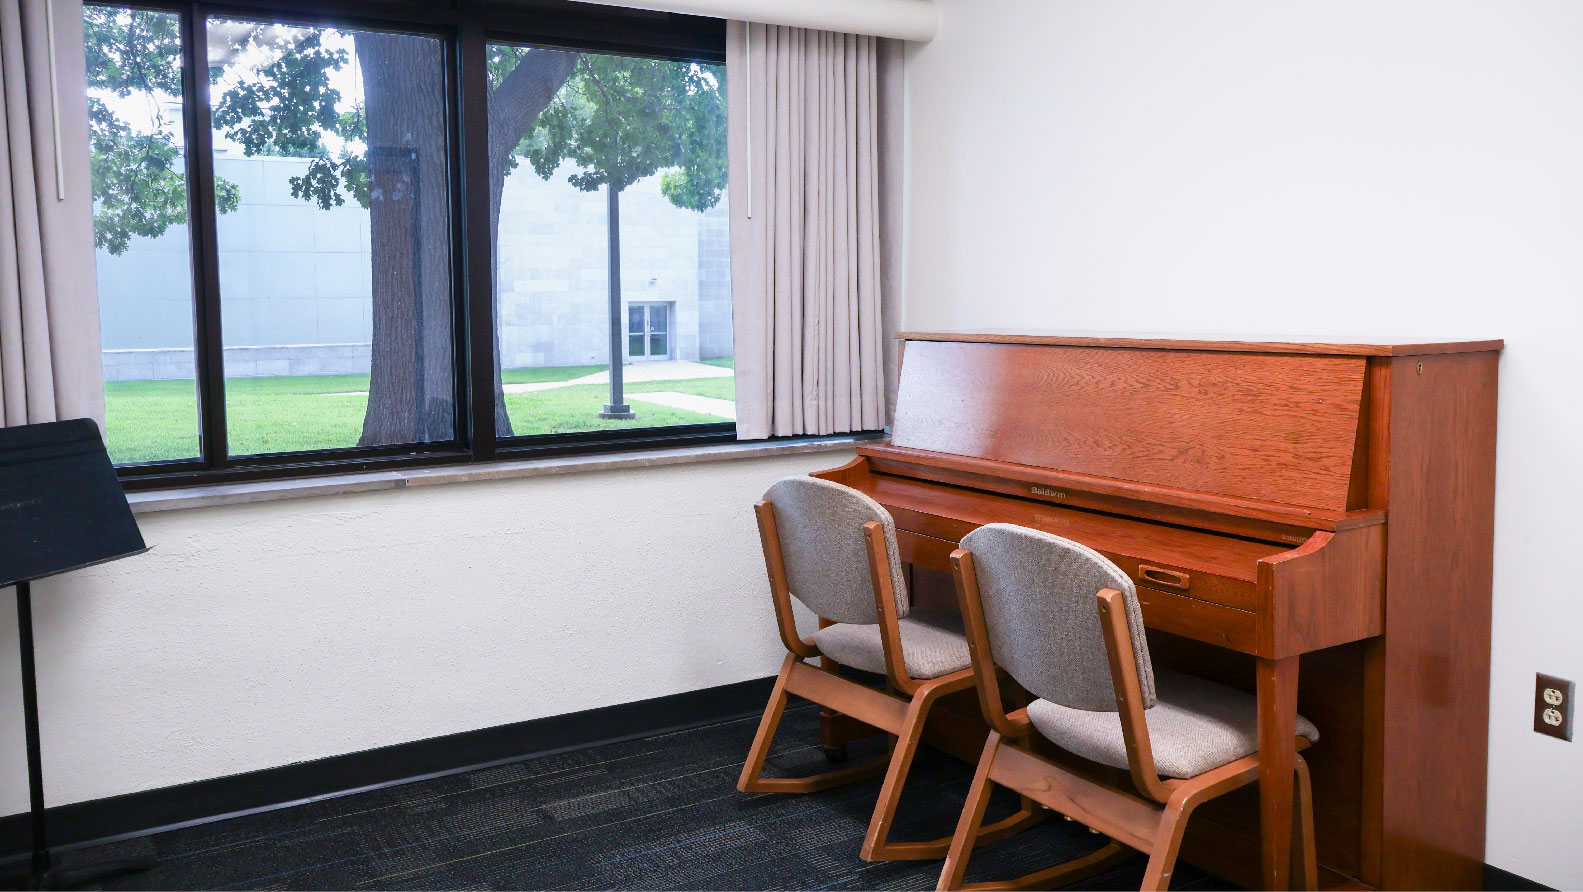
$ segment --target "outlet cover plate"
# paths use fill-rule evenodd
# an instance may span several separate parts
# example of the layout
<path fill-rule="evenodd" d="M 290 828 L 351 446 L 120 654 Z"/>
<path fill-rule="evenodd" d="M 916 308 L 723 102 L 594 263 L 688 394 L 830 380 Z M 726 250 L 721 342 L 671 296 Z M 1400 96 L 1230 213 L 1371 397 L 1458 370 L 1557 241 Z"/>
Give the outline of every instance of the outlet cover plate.
<path fill-rule="evenodd" d="M 1536 732 L 1568 741 L 1572 741 L 1575 692 L 1574 682 L 1539 673 L 1537 677 L 1536 690 L 1534 728 Z"/>

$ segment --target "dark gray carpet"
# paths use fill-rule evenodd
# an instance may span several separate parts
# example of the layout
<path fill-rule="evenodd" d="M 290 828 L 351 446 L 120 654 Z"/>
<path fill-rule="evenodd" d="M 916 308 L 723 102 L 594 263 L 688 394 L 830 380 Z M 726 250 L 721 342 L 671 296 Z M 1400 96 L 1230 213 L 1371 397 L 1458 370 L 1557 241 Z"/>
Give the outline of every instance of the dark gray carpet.
<path fill-rule="evenodd" d="M 878 779 L 816 794 L 740 794 L 734 785 L 758 721 L 754 718 L 630 742 L 618 743 L 222 821 L 73 852 L 59 859 L 65 865 L 132 854 L 159 859 L 157 869 L 105 883 L 110 889 L 934 889 L 939 862 L 864 863 L 857 854 L 878 789 Z M 953 830 L 971 775 L 971 767 L 932 751 L 921 754 L 908 782 L 893 841 L 944 836 Z M 1102 841 L 1080 825 L 1056 818 L 1007 841 L 978 849 L 970 865 L 968 881 L 1013 877 L 1091 851 Z M 800 775 L 825 770 L 814 707 L 798 706 L 786 713 L 767 774 Z M 1142 858 L 1076 888 L 1138 888 L 1143 868 Z M 1224 884 L 1183 864 L 1176 874 L 1175 888 L 1200 890 Z M 1001 790 L 987 820 L 1013 811 L 1016 800 Z M 851 759 L 870 757 L 878 742 L 867 741 L 852 745 Z"/>

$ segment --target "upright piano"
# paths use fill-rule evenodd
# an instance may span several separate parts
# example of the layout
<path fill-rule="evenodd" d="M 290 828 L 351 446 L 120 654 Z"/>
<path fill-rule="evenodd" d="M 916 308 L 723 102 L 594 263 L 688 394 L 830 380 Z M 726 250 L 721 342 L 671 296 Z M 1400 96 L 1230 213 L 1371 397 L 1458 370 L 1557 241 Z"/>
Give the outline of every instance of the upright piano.
<path fill-rule="evenodd" d="M 892 512 L 917 599 L 949 599 L 948 556 L 967 532 L 990 521 L 1022 524 L 1088 544 L 1135 579 L 1155 661 L 1243 687 L 1258 696 L 1262 783 L 1206 807 L 1193 821 L 1183 858 L 1248 887 L 1284 888 L 1289 880 L 1294 726 L 1298 710 L 1318 724 L 1322 737 L 1310 751 L 1319 857 L 1328 886 L 1464 889 L 1483 885 L 1497 368 L 1502 342 L 1410 343 L 1325 343 L 970 333 L 905 333 L 892 437 L 887 445 L 861 445 L 853 462 L 817 475 L 865 491 Z"/>

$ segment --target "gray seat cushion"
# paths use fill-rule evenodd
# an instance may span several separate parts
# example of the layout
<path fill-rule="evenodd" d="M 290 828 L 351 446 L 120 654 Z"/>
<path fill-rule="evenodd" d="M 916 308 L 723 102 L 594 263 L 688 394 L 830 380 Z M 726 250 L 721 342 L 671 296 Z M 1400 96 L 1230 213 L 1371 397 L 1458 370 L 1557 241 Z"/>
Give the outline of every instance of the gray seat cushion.
<path fill-rule="evenodd" d="M 899 630 L 905 666 L 909 676 L 916 679 L 934 678 L 967 668 L 970 664 L 970 656 L 959 616 L 954 613 L 915 610 L 910 616 L 899 621 Z M 841 664 L 882 675 L 886 671 L 879 625 L 835 624 L 813 633 L 812 638 L 819 650 Z"/>
<path fill-rule="evenodd" d="M 1157 704 L 1144 712 L 1158 774 L 1179 779 L 1193 777 L 1258 751 L 1256 698 L 1248 693 L 1182 673 L 1161 671 L 1156 673 Z M 1028 716 L 1035 728 L 1057 746 L 1084 758 L 1120 769 L 1129 767 L 1119 713 L 1073 709 L 1039 699 L 1028 707 Z M 1298 716 L 1296 733 L 1312 742 L 1319 738 L 1318 730 L 1308 719 Z"/>

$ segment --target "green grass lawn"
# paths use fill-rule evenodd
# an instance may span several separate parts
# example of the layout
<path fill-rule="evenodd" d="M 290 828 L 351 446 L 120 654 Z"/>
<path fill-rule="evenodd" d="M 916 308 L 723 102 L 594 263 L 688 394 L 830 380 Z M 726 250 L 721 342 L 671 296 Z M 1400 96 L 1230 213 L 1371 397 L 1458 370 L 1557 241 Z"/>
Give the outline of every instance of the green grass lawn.
<path fill-rule="evenodd" d="M 333 375 L 227 379 L 227 415 L 231 453 L 240 455 L 356 446 L 361 433 L 369 380 L 367 375 Z M 195 384 L 192 380 L 107 382 L 107 441 L 113 461 L 121 463 L 191 458 L 198 455 L 198 425 Z M 722 422 L 720 417 L 629 400 L 639 417 L 627 421 L 600 419 L 596 415 L 608 399 L 608 385 L 590 383 L 528 393 L 506 393 L 507 413 L 517 436 Z M 734 401 L 734 378 L 707 378 L 628 384 L 627 394 L 668 391 Z M 604 365 L 505 370 L 502 375 L 505 384 L 567 381 L 605 370 Z M 729 368 L 732 360 L 705 360 L 710 365 Z"/>

